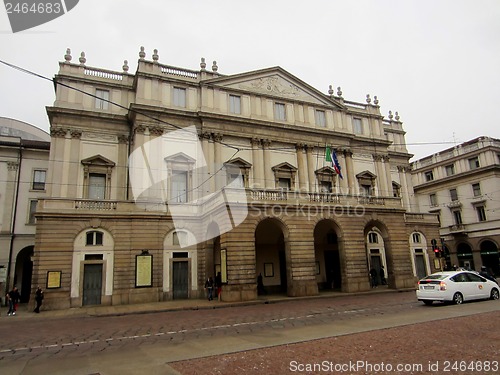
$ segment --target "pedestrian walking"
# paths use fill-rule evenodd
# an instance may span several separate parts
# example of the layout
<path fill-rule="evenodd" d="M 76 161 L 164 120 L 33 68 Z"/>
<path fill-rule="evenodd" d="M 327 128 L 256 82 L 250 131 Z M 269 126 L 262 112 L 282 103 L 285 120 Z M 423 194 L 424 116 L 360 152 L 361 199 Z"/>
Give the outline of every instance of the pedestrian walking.
<path fill-rule="evenodd" d="M 208 299 L 210 301 L 214 300 L 213 299 L 213 294 L 214 282 L 212 277 L 211 276 L 206 280 L 205 285 L 205 289 L 207 289 Z"/>
<path fill-rule="evenodd" d="M 217 293 L 218 301 L 221 301 L 222 282 L 221 272 L 218 272 L 215 279 L 215 285 L 217 289 Z"/>
<path fill-rule="evenodd" d="M 381 266 L 380 271 L 380 275 L 381 285 L 387 285 L 387 283 L 385 275 L 385 270 L 383 266 Z"/>
<path fill-rule="evenodd" d="M 16 286 L 15 285 L 11 291 L 7 293 L 6 297 L 8 301 L 9 305 L 8 316 L 14 315 L 15 317 L 20 297 L 20 295 L 18 290 Z"/>
<path fill-rule="evenodd" d="M 377 287 L 378 284 L 377 279 L 377 272 L 373 266 L 370 270 L 369 275 L 370 273 L 371 287 L 373 288 Z"/>
<path fill-rule="evenodd" d="M 44 296 L 44 293 L 40 286 L 38 286 L 36 291 L 35 294 L 35 298 L 36 306 L 34 310 L 35 313 L 39 313 L 40 311 L 40 307 L 41 307 Z"/>

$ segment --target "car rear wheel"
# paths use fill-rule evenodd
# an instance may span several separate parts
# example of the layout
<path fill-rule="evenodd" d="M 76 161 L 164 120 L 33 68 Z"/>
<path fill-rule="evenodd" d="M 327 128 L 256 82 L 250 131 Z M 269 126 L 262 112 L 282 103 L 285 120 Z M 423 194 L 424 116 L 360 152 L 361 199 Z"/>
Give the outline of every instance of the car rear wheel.
<path fill-rule="evenodd" d="M 453 299 L 453 303 L 459 305 L 457 304 L 462 304 L 463 302 L 463 297 L 461 293 L 458 292 L 454 294 Z"/>
<path fill-rule="evenodd" d="M 433 301 L 429 300 L 424 300 L 424 302 L 423 300 L 424 304 L 428 306 L 432 305 Z"/>
<path fill-rule="evenodd" d="M 498 300 L 500 296 L 499 291 L 499 290 L 495 288 L 491 290 L 490 299 L 493 300 Z"/>

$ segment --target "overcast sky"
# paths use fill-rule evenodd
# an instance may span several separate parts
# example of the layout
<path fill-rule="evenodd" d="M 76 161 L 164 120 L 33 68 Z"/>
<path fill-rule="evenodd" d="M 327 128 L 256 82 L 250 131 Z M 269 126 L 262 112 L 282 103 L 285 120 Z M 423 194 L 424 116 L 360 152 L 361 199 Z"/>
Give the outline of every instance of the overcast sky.
<path fill-rule="evenodd" d="M 387 116 L 389 110 L 398 111 L 405 130 L 409 152 L 420 158 L 482 135 L 500 138 L 499 88 L 500 84 L 500 0 L 405 1 L 401 0 L 354 1 L 338 0 L 256 0 L 248 1 L 226 0 L 134 0 L 80 0 L 77 6 L 65 15 L 33 29 L 13 34 L 4 8 L 0 5 L 0 59 L 51 78 L 58 72 L 58 62 L 63 61 L 66 48 L 71 48 L 74 62 L 78 62 L 80 51 L 86 52 L 87 65 L 120 71 L 125 58 L 129 61 L 130 71 L 134 73 L 140 47 L 144 45 L 149 61 L 154 48 L 159 49 L 160 63 L 199 70 L 200 57 L 206 57 L 208 67 L 216 59 L 221 74 L 232 74 L 275 66 L 279 66 L 325 94 L 329 85 L 341 86 L 345 100 L 364 102 L 367 94 L 378 96 L 383 116 Z M 49 125 L 44 106 L 54 104 L 54 89 L 50 82 L 13 70 L 0 63 L 0 115 L 27 122 L 48 131 Z"/>

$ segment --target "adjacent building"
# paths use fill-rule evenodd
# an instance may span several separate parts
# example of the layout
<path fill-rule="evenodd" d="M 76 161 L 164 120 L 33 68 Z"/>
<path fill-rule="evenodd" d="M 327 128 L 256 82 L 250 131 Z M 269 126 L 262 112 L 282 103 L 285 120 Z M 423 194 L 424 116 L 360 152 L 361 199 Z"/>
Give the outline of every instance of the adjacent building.
<path fill-rule="evenodd" d="M 482 136 L 416 161 L 412 163 L 413 185 L 420 211 L 438 214 L 440 224 L 440 236 L 438 246 L 444 250 L 444 259 L 448 268 L 456 266 L 479 270 L 481 266 L 485 266 L 496 275 L 500 275 L 499 256 L 500 232 L 500 202 L 498 198 L 500 182 L 500 139 Z"/>
<path fill-rule="evenodd" d="M 31 293 L 32 273 L 32 259 L 35 240 L 36 221 L 35 216 L 37 201 L 46 195 L 46 182 L 49 154 L 50 138 L 49 134 L 32 125 L 10 118 L 0 117 L 0 299 L 3 299 L 8 289 L 14 285 L 20 290 L 22 303 L 28 301 Z"/>
<path fill-rule="evenodd" d="M 290 296 L 315 295 L 324 288 L 349 292 L 370 289 L 369 270 L 375 268 L 379 282 L 382 271 L 389 288 L 413 288 L 417 277 L 436 270 L 430 240 L 439 237 L 437 214 L 409 212 L 414 202 L 411 171 L 402 124 L 397 113 L 386 118 L 381 115 L 377 97 L 367 96 L 364 103 L 346 100 L 340 88 L 322 93 L 279 66 L 231 75 L 221 75 L 215 60 L 210 69 L 203 58 L 197 71 L 161 64 L 156 49 L 150 61 L 141 47 L 136 72 L 131 74 L 126 60 L 120 72 L 88 66 L 84 54 L 74 64 L 69 49 L 55 78 L 56 100 L 47 110 L 50 121 L 51 144 L 47 178 L 47 196 L 38 202 L 33 281 L 46 287 L 44 305 L 48 308 L 63 308 L 97 304 L 123 304 L 203 297 L 205 279 L 220 274 L 223 301 L 251 300 L 257 298 L 257 279 L 260 274 L 267 293 L 285 293 Z"/>

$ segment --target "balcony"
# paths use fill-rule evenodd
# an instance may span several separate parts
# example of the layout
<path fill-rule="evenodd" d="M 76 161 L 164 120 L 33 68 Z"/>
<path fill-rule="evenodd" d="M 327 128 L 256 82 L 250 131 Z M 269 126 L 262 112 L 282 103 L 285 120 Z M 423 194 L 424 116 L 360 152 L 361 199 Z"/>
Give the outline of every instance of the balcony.
<path fill-rule="evenodd" d="M 449 233 L 453 235 L 467 235 L 466 228 L 464 224 L 455 224 L 450 226 L 449 227 Z"/>

